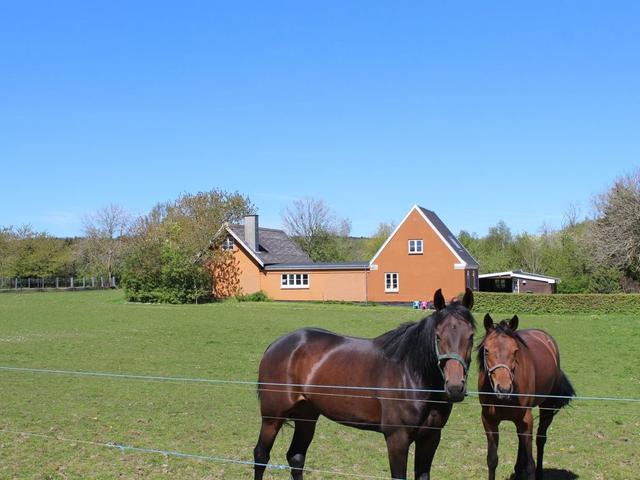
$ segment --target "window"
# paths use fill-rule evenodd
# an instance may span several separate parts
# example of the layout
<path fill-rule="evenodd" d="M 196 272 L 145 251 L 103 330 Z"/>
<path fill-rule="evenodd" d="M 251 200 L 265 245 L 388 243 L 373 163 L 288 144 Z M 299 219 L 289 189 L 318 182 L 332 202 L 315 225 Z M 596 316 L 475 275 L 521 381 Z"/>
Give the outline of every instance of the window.
<path fill-rule="evenodd" d="M 301 289 L 305 289 L 309 288 L 309 276 L 307 273 L 297 274 L 281 274 L 281 288 L 286 289 L 291 289 L 296 288 Z"/>
<path fill-rule="evenodd" d="M 234 241 L 232 237 L 227 237 L 223 243 L 222 248 L 225 251 L 232 251 L 234 246 Z"/>
<path fill-rule="evenodd" d="M 385 292 L 399 292 L 399 273 L 385 273 Z"/>
<path fill-rule="evenodd" d="M 421 239 L 412 239 L 414 240 L 409 240 L 408 245 L 408 253 L 411 254 L 422 254 L 423 252 L 423 240 Z"/>

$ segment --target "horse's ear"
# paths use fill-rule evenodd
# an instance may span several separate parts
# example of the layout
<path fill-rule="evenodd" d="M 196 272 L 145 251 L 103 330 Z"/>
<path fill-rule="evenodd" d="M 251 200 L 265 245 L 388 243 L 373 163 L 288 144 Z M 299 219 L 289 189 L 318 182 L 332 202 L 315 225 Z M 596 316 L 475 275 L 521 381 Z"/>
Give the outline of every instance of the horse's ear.
<path fill-rule="evenodd" d="M 434 306 L 437 312 L 438 311 L 444 309 L 446 306 L 446 302 L 441 290 L 442 289 L 439 289 L 435 292 L 433 302 L 434 302 Z"/>
<path fill-rule="evenodd" d="M 494 323 L 492 318 L 489 313 L 487 313 L 484 318 L 484 326 L 487 333 L 492 329 L 494 328 Z"/>
<path fill-rule="evenodd" d="M 469 310 L 473 309 L 472 308 L 474 303 L 474 299 L 472 290 L 468 288 L 466 288 L 466 290 L 462 300 L 462 305 Z"/>
<path fill-rule="evenodd" d="M 509 319 L 509 328 L 513 331 L 514 331 L 518 328 L 519 320 L 518 316 L 516 315 L 514 315 L 510 321 Z"/>

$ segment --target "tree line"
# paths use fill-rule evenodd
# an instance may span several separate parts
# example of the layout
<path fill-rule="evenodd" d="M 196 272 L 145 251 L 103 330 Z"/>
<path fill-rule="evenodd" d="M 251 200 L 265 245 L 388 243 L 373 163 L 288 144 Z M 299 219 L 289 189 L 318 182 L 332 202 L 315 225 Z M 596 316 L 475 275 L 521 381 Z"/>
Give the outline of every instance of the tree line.
<path fill-rule="evenodd" d="M 211 273 L 215 264 L 233 267 L 233 263 L 219 246 L 225 238 L 220 234 L 223 223 L 239 223 L 245 215 L 256 213 L 256 209 L 248 197 L 239 193 L 215 190 L 183 195 L 172 201 L 157 204 L 148 214 L 135 218 L 120 206 L 112 205 L 103 208 L 83 219 L 83 236 L 74 238 L 58 238 L 28 227 L 0 227 L 0 277 L 24 277 L 116 276 L 124 287 L 130 300 L 180 303 L 196 301 L 210 297 L 213 287 Z M 640 292 L 640 169 L 617 179 L 609 189 L 594 199 L 594 215 L 580 222 L 574 209 L 568 212 L 563 227 L 555 230 L 544 227 L 539 233 L 513 234 L 507 224 L 501 221 L 482 236 L 463 231 L 459 233 L 459 240 L 481 264 L 481 273 L 520 269 L 561 278 L 558 292 L 573 293 Z M 286 231 L 315 262 L 369 261 L 394 229 L 393 223 L 381 223 L 371 236 L 364 238 L 351 237 L 351 221 L 339 218 L 323 200 L 309 198 L 294 202 L 282 212 L 282 222 Z"/>
<path fill-rule="evenodd" d="M 481 273 L 496 272 L 517 269 L 561 278 L 557 291 L 563 293 L 608 293 L 640 291 L 640 169 L 617 179 L 609 189 L 594 199 L 594 213 L 592 217 L 578 222 L 576 210 L 572 208 L 565 216 L 564 226 L 556 230 L 545 228 L 538 234 L 523 233 L 514 236 L 505 222 L 499 222 L 482 237 L 463 231 L 459 233 L 459 240 L 481 264 Z"/>

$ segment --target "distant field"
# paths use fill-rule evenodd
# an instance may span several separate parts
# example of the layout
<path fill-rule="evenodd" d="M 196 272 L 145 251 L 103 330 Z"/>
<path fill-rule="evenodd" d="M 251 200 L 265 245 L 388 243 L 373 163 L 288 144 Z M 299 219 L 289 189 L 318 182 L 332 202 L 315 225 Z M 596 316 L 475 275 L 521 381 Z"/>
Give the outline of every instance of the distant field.
<path fill-rule="evenodd" d="M 112 478 L 195 479 L 252 478 L 251 468 L 149 453 L 129 453 L 84 442 L 113 443 L 193 454 L 250 460 L 259 428 L 258 405 L 254 387 L 68 376 L 0 370 L 0 475 L 0 477 L 45 479 Z M 397 307 L 269 303 L 264 304 L 228 303 L 193 306 L 139 305 L 126 304 L 120 292 L 0 294 L 0 366 L 242 380 L 255 380 L 258 363 L 265 348 L 279 335 L 303 326 L 319 326 L 352 335 L 373 337 L 403 322 L 420 318 L 421 312 Z M 546 463 L 551 479 L 638 479 L 640 470 L 640 404 L 576 401 L 556 418 L 548 435 Z M 543 316 L 521 315 L 521 327 L 540 327 L 552 333 L 560 344 L 563 367 L 581 396 L 640 397 L 640 318 L 618 315 Z M 382 477 L 388 476 L 386 449 L 382 435 L 341 426 L 322 419 L 308 455 L 307 467 Z M 477 398 L 471 397 L 455 407 L 434 462 L 433 479 L 486 478 L 485 441 Z M 499 480 L 508 479 L 511 473 L 516 449 L 514 428 L 505 422 L 501 430 Z M 272 454 L 272 463 L 283 464 L 292 429 L 284 427 Z M 288 472 L 272 471 L 265 478 L 286 480 Z M 307 478 L 350 478 L 337 475 L 313 474 Z M 35 437 L 6 431 L 44 434 L 50 438 Z M 554 470 L 568 470 L 576 476 L 560 475 Z M 485 312 L 475 312 L 479 325 Z M 475 391 L 475 366 L 471 385 Z"/>

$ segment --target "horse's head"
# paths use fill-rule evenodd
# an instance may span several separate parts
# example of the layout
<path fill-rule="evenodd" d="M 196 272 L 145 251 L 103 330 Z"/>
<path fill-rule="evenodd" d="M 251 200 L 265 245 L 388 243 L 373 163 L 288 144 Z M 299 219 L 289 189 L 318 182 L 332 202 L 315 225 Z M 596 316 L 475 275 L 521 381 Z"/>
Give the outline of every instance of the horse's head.
<path fill-rule="evenodd" d="M 500 400 L 509 400 L 515 388 L 515 373 L 518 362 L 518 352 L 520 346 L 526 347 L 525 343 L 516 331 L 519 323 L 518 317 L 514 315 L 510 320 L 504 320 L 496 325 L 490 315 L 486 313 L 484 320 L 486 335 L 479 347 L 479 358 L 483 364 L 479 366 L 485 373 L 496 396 Z"/>
<path fill-rule="evenodd" d="M 468 288 L 461 302 L 453 302 L 448 307 L 440 289 L 434 294 L 434 305 L 436 310 L 435 343 L 435 350 L 437 357 L 438 367 L 444 379 L 444 387 L 448 397 L 453 403 L 463 400 L 465 395 L 468 370 L 471 362 L 471 355 L 473 344 L 473 337 L 475 329 L 475 322 L 470 312 L 473 305 L 473 292 Z"/>

